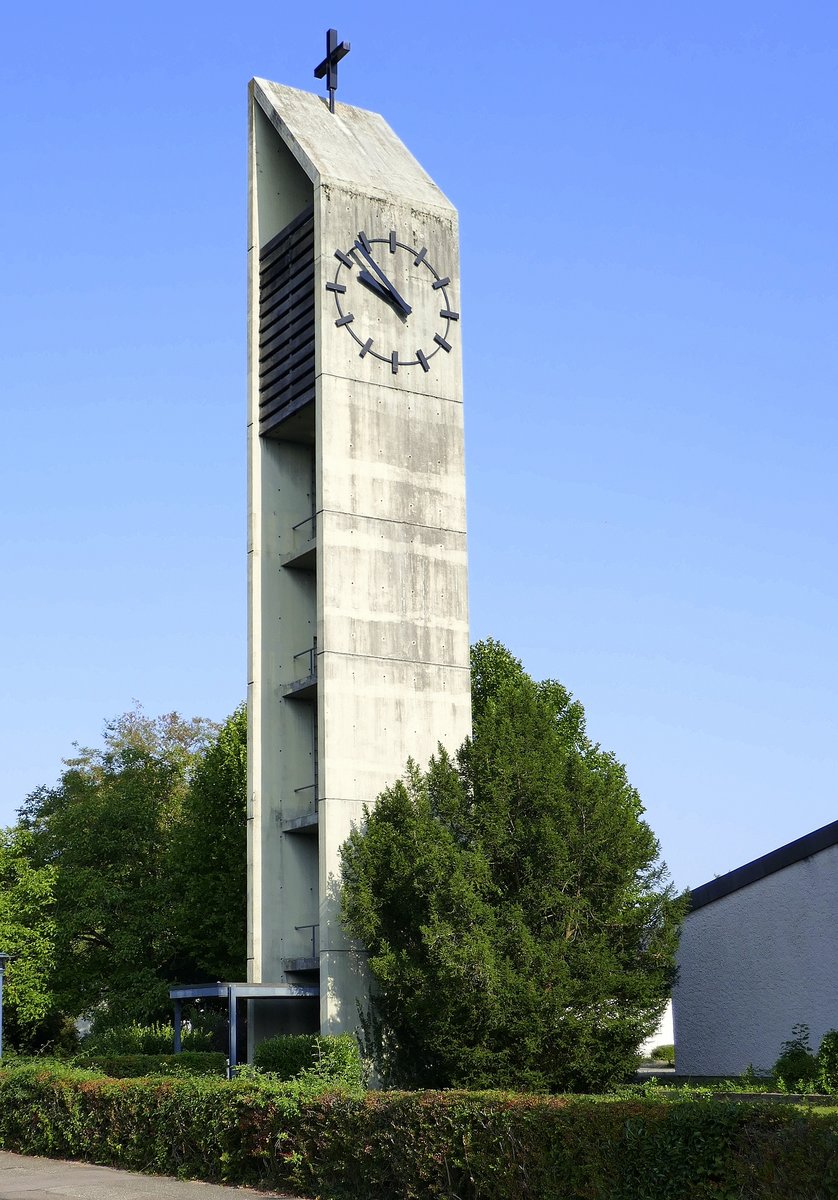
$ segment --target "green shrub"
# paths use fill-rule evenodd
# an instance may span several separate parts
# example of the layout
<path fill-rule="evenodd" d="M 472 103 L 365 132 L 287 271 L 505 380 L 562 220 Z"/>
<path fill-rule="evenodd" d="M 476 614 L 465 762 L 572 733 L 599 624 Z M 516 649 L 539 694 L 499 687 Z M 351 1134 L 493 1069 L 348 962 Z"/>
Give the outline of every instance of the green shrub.
<path fill-rule="evenodd" d="M 314 1058 L 314 1045 L 315 1035 L 286 1035 L 272 1037 L 261 1042 L 254 1048 L 253 1065 L 261 1070 L 271 1072 L 281 1079 L 290 1079 L 312 1065 Z"/>
<path fill-rule="evenodd" d="M 654 1061 L 660 1062 L 674 1067 L 675 1063 L 675 1046 L 671 1044 L 662 1044 L 653 1048 L 649 1057 Z"/>
<path fill-rule="evenodd" d="M 785 1091 L 809 1091 L 815 1086 L 818 1076 L 818 1063 L 809 1043 L 809 1027 L 804 1023 L 793 1025 L 791 1038 L 782 1044 L 780 1055 L 772 1070 L 772 1074 L 778 1087 Z"/>
<path fill-rule="evenodd" d="M 830 1030 L 824 1036 L 821 1042 L 817 1057 L 818 1077 L 818 1085 L 823 1092 L 838 1092 L 838 1030 Z"/>
<path fill-rule="evenodd" d="M 253 1065 L 263 1071 L 276 1075 L 279 1079 L 288 1080 L 306 1074 L 321 1080 L 341 1082 L 351 1087 L 362 1087 L 364 1082 L 362 1065 L 357 1041 L 352 1035 L 282 1035 L 267 1039 L 257 1046 L 254 1053 Z"/>
<path fill-rule="evenodd" d="M 174 1053 L 174 1029 L 172 1024 L 160 1022 L 144 1025 L 135 1022 L 129 1025 L 109 1027 L 89 1034 L 82 1043 L 81 1050 L 82 1055 L 134 1055 L 141 1054 L 163 1055 Z M 184 1050 L 203 1051 L 215 1050 L 213 1031 L 185 1026 L 181 1034 L 181 1043 Z"/>
<path fill-rule="evenodd" d="M 113 1080 L 78 1071 L 28 1067 L 0 1072 L 0 1146 L 7 1150 L 87 1161 L 338 1200 L 363 1196 L 377 1200 L 702 1200 L 831 1200 L 838 1194 L 838 1115 L 815 1116 L 786 1106 L 690 1100 L 685 1102 L 451 1092 L 349 1094 L 345 1089 L 316 1094 L 300 1081 L 232 1081 L 190 1078 Z"/>
<path fill-rule="evenodd" d="M 133 1078 L 158 1075 L 226 1075 L 226 1055 L 217 1052 L 199 1051 L 184 1051 L 179 1054 L 133 1054 L 111 1055 L 88 1055 L 78 1062 L 81 1068 L 99 1072 L 113 1078 Z"/>

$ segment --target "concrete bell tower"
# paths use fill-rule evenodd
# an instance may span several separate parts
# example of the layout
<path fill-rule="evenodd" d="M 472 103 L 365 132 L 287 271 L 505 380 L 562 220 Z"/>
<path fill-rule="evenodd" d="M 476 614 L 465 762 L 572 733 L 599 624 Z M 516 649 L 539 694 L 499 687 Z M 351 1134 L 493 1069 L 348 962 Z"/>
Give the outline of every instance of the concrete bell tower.
<path fill-rule="evenodd" d="M 424 765 L 440 742 L 453 751 L 471 730 L 457 212 L 380 116 L 293 89 L 257 79 L 250 84 L 249 123 L 249 858 L 248 980 L 299 988 L 297 997 L 262 1003 L 251 1008 L 251 1043 L 277 1032 L 353 1030 L 367 989 L 363 958 L 339 927 L 339 847 L 382 789 L 402 776 L 408 756 Z"/>

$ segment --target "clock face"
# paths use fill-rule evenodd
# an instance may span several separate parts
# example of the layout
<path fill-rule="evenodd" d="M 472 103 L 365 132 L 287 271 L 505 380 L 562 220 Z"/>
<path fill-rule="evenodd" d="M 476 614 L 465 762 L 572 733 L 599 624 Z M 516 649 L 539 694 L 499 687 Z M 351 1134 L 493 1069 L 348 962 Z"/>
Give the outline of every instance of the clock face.
<path fill-rule="evenodd" d="M 402 368 L 420 367 L 425 372 L 431 371 L 432 359 L 438 354 L 451 352 L 453 332 L 460 313 L 453 311 L 450 298 L 451 280 L 432 265 L 425 248 L 412 246 L 398 240 L 397 231 L 391 231 L 388 237 L 368 237 L 362 230 L 349 248 L 334 251 L 338 264 L 334 279 L 326 283 L 326 289 L 334 295 L 337 311 L 336 325 L 345 329 L 358 345 L 360 357 L 370 356 L 388 364 L 394 375 Z"/>

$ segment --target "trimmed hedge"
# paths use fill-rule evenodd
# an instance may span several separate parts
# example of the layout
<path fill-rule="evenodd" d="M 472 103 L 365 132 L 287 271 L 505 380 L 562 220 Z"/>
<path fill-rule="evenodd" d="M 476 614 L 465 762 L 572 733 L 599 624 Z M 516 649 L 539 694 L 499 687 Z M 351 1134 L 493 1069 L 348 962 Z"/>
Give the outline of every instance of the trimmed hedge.
<path fill-rule="evenodd" d="M 675 1048 L 674 1044 L 660 1044 L 653 1048 L 649 1056 L 652 1061 L 664 1063 L 670 1066 L 675 1066 Z"/>
<path fill-rule="evenodd" d="M 315 1096 L 300 1085 L 188 1078 L 119 1080 L 97 1078 L 89 1073 L 28 1068 L 0 1072 L 0 1146 L 19 1152 L 81 1159 L 124 1167 L 346 1200 L 362 1196 L 379 1200 L 716 1200 L 833 1200 L 838 1193 L 838 1117 L 818 1117 L 787 1107 L 691 1100 L 680 1102 L 517 1096 L 494 1093 L 332 1093 Z"/>
<path fill-rule="evenodd" d="M 133 1078 L 157 1075 L 226 1075 L 227 1058 L 223 1053 L 202 1051 L 184 1051 L 178 1054 L 160 1054 L 86 1055 L 76 1060 L 82 1069 L 95 1071 L 113 1078 Z"/>

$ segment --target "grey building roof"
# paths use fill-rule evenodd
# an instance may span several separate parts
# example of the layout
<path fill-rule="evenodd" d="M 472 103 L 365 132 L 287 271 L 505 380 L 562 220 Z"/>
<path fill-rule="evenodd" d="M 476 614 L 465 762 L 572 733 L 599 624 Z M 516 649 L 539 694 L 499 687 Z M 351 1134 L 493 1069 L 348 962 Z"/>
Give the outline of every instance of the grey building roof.
<path fill-rule="evenodd" d="M 838 844 L 838 820 L 805 835 L 692 890 L 690 911 L 695 911 L 766 877 Z"/>

